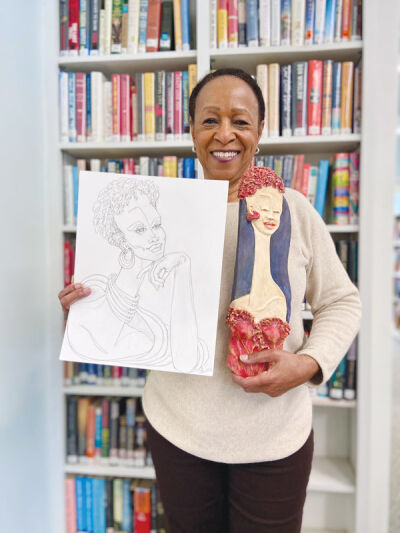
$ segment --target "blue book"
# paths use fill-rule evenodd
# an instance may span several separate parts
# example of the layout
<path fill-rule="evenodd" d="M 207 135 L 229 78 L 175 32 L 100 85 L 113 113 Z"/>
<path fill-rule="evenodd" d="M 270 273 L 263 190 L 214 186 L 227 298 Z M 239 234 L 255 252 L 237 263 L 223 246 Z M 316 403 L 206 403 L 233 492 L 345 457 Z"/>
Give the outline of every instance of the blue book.
<path fill-rule="evenodd" d="M 340 118 L 341 114 L 341 89 L 342 67 L 342 62 L 333 62 L 332 89 L 332 114 L 331 118 L 332 134 L 340 133 L 341 122 Z"/>
<path fill-rule="evenodd" d="M 183 163 L 183 177 L 185 178 L 189 178 L 194 179 L 195 177 L 195 169 L 194 158 L 184 158 Z"/>
<path fill-rule="evenodd" d="M 305 13 L 305 43 L 309 44 L 313 44 L 314 40 L 314 29 L 315 7 L 315 0 L 306 0 Z"/>
<path fill-rule="evenodd" d="M 329 174 L 329 161 L 325 160 L 320 160 L 319 164 L 317 185 L 315 203 L 315 209 L 317 210 L 321 217 L 323 217 L 326 197 L 328 180 Z"/>
<path fill-rule="evenodd" d="M 182 112 L 183 130 L 184 138 L 190 137 L 189 113 L 189 76 L 188 71 L 182 71 L 182 98 L 183 114 Z"/>
<path fill-rule="evenodd" d="M 96 364 L 96 368 L 97 382 L 101 384 L 104 377 L 104 366 L 101 364 Z"/>
<path fill-rule="evenodd" d="M 92 121 L 91 98 L 91 77 L 90 73 L 86 75 L 86 126 L 87 136 L 88 140 L 90 140 L 92 136 Z"/>
<path fill-rule="evenodd" d="M 98 482 L 98 499 L 99 503 L 98 512 L 98 519 L 99 533 L 106 533 L 106 480 L 103 478 L 101 478 L 97 480 Z"/>
<path fill-rule="evenodd" d="M 69 142 L 76 142 L 77 138 L 76 121 L 76 95 L 75 72 L 69 72 L 68 75 L 68 124 L 69 138 Z"/>
<path fill-rule="evenodd" d="M 76 502 L 77 524 L 77 531 L 87 531 L 86 513 L 85 492 L 85 477 L 75 477 L 76 497 Z"/>
<path fill-rule="evenodd" d="M 99 513 L 100 509 L 99 490 L 99 483 L 100 479 L 98 478 L 93 478 L 92 481 L 92 487 L 93 509 L 93 533 L 100 533 L 99 524 Z"/>
<path fill-rule="evenodd" d="M 259 43 L 258 40 L 259 39 L 258 32 L 258 0 L 246 0 L 246 26 L 247 42 L 247 46 L 252 47 L 257 47 Z"/>
<path fill-rule="evenodd" d="M 89 31 L 90 23 L 89 4 L 89 0 L 80 0 L 79 3 L 79 55 L 85 56 L 89 55 L 89 48 L 90 38 Z"/>
<path fill-rule="evenodd" d="M 281 0 L 281 40 L 280 44 L 283 46 L 291 44 L 291 0 Z"/>
<path fill-rule="evenodd" d="M 274 156 L 270 155 L 265 157 L 265 166 L 266 168 L 270 168 L 272 171 L 274 168 Z"/>
<path fill-rule="evenodd" d="M 181 0 L 181 16 L 182 38 L 182 51 L 186 51 L 190 50 L 190 33 L 189 10 L 189 0 Z"/>
<path fill-rule="evenodd" d="M 96 365 L 92 363 L 88 363 L 88 383 L 94 385 L 96 384 L 97 380 L 97 372 L 95 366 Z"/>
<path fill-rule="evenodd" d="M 75 226 L 77 224 L 78 208 L 79 182 L 79 180 L 78 167 L 74 165 L 72 168 L 73 174 L 73 195 L 74 217 L 74 222 Z"/>
<path fill-rule="evenodd" d="M 326 0 L 325 24 L 324 29 L 324 43 L 333 43 L 334 41 L 335 20 L 336 12 L 336 4 L 335 0 Z"/>
<path fill-rule="evenodd" d="M 131 532 L 132 510 L 132 506 L 130 488 L 130 480 L 125 478 L 122 482 L 122 503 L 123 507 L 122 511 L 122 531 L 127 532 Z"/>
<path fill-rule="evenodd" d="M 139 25 L 138 48 L 138 52 L 146 52 L 146 48 L 147 26 L 148 4 L 148 0 L 140 0 L 139 17 Z"/>
<path fill-rule="evenodd" d="M 86 477 L 85 480 L 85 501 L 86 523 L 86 529 L 85 531 L 93 533 L 93 486 L 92 482 L 93 482 L 92 478 Z"/>
<path fill-rule="evenodd" d="M 101 457 L 102 443 L 102 411 L 101 407 L 96 407 L 95 426 L 95 455 L 99 454 Z"/>

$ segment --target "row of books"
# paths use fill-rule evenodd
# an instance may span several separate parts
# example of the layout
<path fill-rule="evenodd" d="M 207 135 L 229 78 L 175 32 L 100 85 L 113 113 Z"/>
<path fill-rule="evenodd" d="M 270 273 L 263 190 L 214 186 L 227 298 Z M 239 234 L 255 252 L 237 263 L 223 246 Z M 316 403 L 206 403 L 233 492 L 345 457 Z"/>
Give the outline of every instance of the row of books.
<path fill-rule="evenodd" d="M 134 74 L 134 80 L 130 74 L 112 74 L 109 81 L 102 72 L 59 72 L 60 142 L 98 142 L 103 141 L 124 142 L 133 140 L 142 141 L 154 141 L 190 139 L 189 118 L 189 96 L 197 81 L 197 64 L 190 64 L 187 71 L 166 72 L 161 71 Z"/>
<path fill-rule="evenodd" d="M 139 159 L 127 158 L 120 160 L 108 160 L 92 159 L 87 162 L 81 159 L 77 161 L 77 165 L 65 165 L 63 171 L 63 184 L 64 190 L 63 194 L 64 206 L 64 224 L 68 226 L 76 225 L 78 205 L 79 171 L 84 170 L 132 174 L 139 174 L 145 176 L 174 177 L 192 179 L 197 178 L 197 168 L 198 164 L 197 159 L 191 158 L 179 158 L 175 156 L 154 157 L 142 156 Z"/>
<path fill-rule="evenodd" d="M 160 51 L 186 51 L 191 49 L 190 15 L 189 10 L 190 4 L 188 0 L 60 0 L 60 55 L 83 56 L 94 56 L 116 54 L 131 54 Z"/>
<path fill-rule="evenodd" d="M 362 0 L 210 0 L 210 48 L 221 48 L 285 46 L 289 45 L 298 46 L 339 42 L 356 41 L 361 39 L 362 25 Z"/>
<path fill-rule="evenodd" d="M 139 369 L 127 367 L 105 365 L 89 363 L 69 362 L 64 362 L 64 386 L 85 385 L 93 385 L 115 387 L 134 387 L 139 388 L 144 387 L 147 373 L 147 369 Z"/>
<path fill-rule="evenodd" d="M 293 136 L 361 133 L 361 66 L 350 61 L 344 62 L 335 62 L 331 60 L 311 60 L 295 62 L 287 65 L 279 65 L 278 63 L 257 65 L 256 74 L 257 83 L 261 88 L 266 106 L 266 114 L 264 136 L 277 137 L 281 135 L 285 137 Z"/>
<path fill-rule="evenodd" d="M 68 395 L 66 406 L 66 459 L 69 464 L 93 464 L 140 467 L 152 465 L 151 455 L 147 447 L 147 439 L 144 414 L 138 409 L 140 402 L 137 398 L 116 398 L 80 397 L 73 395 Z"/>
<path fill-rule="evenodd" d="M 156 481 L 152 480 L 109 478 L 82 476 L 69 476 L 65 480 L 66 533 L 88 532 L 93 533 L 166 533 L 166 524 L 163 507 Z"/>
<path fill-rule="evenodd" d="M 339 257 L 351 280 L 357 285 L 358 281 L 358 241 L 356 240 L 340 238 L 341 239 L 335 239 L 335 245 L 336 251 Z"/>

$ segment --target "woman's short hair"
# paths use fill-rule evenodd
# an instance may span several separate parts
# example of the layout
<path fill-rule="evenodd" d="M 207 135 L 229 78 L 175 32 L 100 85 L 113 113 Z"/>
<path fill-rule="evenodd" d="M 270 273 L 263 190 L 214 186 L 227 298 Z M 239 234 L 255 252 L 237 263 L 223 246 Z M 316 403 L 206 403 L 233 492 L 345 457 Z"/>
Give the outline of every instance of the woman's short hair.
<path fill-rule="evenodd" d="M 159 191 L 156 185 L 150 179 L 148 181 L 122 177 L 111 182 L 103 189 L 99 193 L 96 201 L 93 206 L 93 222 L 96 233 L 103 237 L 109 244 L 121 248 L 126 239 L 123 233 L 118 226 L 115 220 L 115 215 L 120 215 L 128 205 L 132 198 L 138 199 L 139 195 L 144 195 L 148 198 L 150 203 L 155 207 L 159 196 Z"/>
<path fill-rule="evenodd" d="M 222 68 L 211 72 L 201 79 L 193 89 L 189 101 L 189 112 L 191 120 L 194 121 L 195 113 L 196 101 L 199 93 L 204 86 L 216 78 L 223 76 L 232 76 L 240 79 L 248 85 L 256 97 L 258 103 L 259 115 L 259 123 L 265 119 L 265 104 L 261 89 L 254 78 L 242 69 L 234 68 Z"/>

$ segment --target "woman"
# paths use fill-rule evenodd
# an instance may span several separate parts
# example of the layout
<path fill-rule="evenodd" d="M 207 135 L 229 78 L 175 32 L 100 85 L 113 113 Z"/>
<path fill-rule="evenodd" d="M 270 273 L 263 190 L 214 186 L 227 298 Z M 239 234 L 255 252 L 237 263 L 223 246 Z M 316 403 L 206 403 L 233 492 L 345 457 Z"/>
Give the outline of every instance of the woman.
<path fill-rule="evenodd" d="M 308 388 L 328 379 L 349 346 L 359 328 L 360 308 L 358 292 L 349 279 L 336 254 L 332 240 L 321 218 L 301 194 L 289 188 L 284 194 L 290 213 L 290 245 L 286 266 L 290 283 L 290 332 L 283 349 L 270 349 L 240 356 L 244 364 L 268 363 L 268 369 L 255 376 L 243 377 L 233 374 L 227 365 L 229 334 L 225 321 L 233 286 L 238 222 L 238 195 L 241 179 L 250 166 L 263 130 L 265 107 L 261 92 L 255 81 L 242 70 L 222 69 L 206 76 L 192 92 L 189 105 L 194 148 L 203 167 L 206 179 L 229 180 L 228 206 L 221 286 L 218 332 L 213 377 L 207 377 L 151 371 L 144 392 L 143 405 L 148 421 L 148 435 L 161 493 L 171 532 L 255 532 L 293 533 L 300 532 L 303 508 L 313 452 L 312 407 Z M 311 336 L 305 340 L 300 308 L 305 294 L 315 316 Z M 84 288 L 77 286 L 59 294 L 64 308 L 83 295 Z M 280 313 L 284 313 L 283 300 L 280 296 Z"/>

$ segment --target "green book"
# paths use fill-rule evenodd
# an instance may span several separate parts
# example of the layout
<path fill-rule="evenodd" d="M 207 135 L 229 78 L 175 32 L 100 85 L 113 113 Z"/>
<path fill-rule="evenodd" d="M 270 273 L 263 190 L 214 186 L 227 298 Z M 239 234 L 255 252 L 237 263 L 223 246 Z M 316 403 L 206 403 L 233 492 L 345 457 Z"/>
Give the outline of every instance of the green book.
<path fill-rule="evenodd" d="M 171 50 L 171 46 L 173 41 L 173 4 L 172 0 L 163 0 L 162 5 L 161 23 L 160 42 L 160 51 L 167 51 Z"/>

